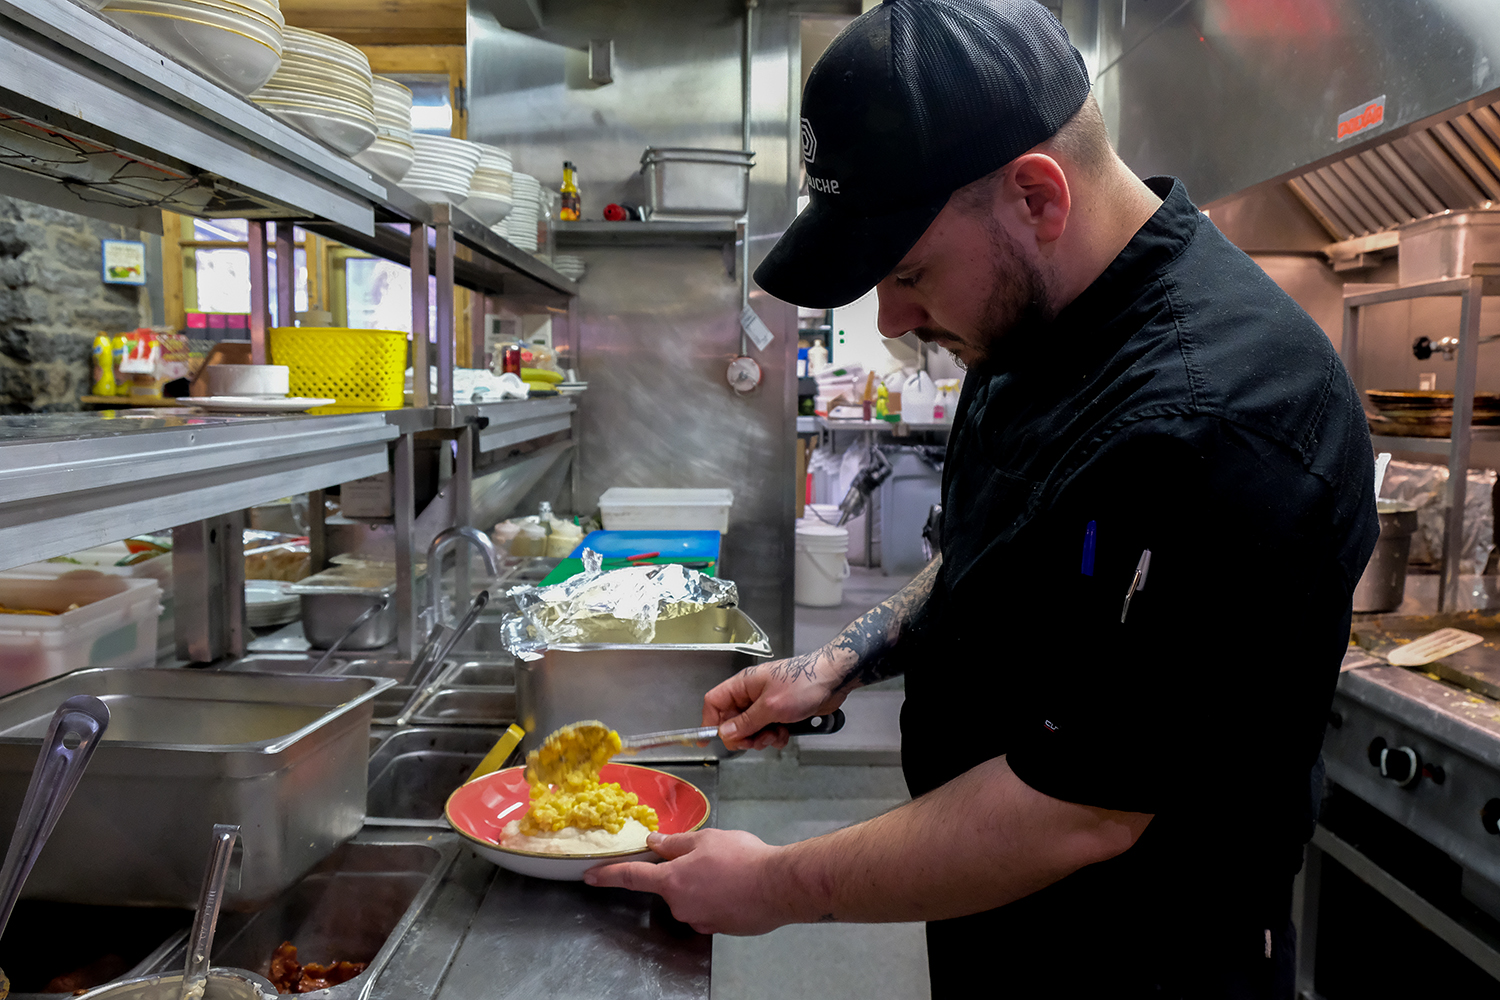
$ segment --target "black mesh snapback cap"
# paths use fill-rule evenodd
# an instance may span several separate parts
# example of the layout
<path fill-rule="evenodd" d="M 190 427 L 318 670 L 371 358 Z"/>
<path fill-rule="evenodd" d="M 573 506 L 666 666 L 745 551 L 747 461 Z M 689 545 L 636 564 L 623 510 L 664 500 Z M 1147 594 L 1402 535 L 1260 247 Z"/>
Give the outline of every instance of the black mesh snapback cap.
<path fill-rule="evenodd" d="M 776 297 L 799 305 L 826 308 L 852 302 L 882 280 L 920 238 L 954 191 L 990 173 L 1052 136 L 1083 104 L 1091 88 L 1083 61 L 1054 15 L 1033 0 L 889 0 L 856 19 L 835 39 L 810 74 L 803 96 L 800 136 L 811 201 L 754 272 L 758 285 Z"/>

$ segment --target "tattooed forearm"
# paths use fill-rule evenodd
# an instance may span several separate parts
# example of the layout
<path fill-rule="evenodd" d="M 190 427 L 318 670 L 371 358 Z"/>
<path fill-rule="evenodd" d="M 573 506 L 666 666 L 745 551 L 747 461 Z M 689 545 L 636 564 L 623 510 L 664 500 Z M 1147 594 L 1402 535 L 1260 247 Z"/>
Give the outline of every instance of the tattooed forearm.
<path fill-rule="evenodd" d="M 889 655 L 903 631 L 913 620 L 931 594 L 941 560 L 939 556 L 931 562 L 899 592 L 852 623 L 829 645 L 832 650 L 852 654 L 852 662 L 845 666 L 834 691 L 842 691 L 893 676 L 895 672 Z M 838 661 L 848 661 L 850 656 L 839 656 Z"/>

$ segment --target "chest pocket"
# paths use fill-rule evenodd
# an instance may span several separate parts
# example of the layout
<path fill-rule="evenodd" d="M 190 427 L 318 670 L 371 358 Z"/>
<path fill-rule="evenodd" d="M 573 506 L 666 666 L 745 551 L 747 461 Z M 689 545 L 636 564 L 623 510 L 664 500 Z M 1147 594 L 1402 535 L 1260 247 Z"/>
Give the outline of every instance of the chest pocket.
<path fill-rule="evenodd" d="M 943 530 L 944 577 L 950 587 L 955 586 L 994 545 L 1002 545 L 1013 539 L 1035 512 L 1042 490 L 1042 483 L 984 464 L 982 468 L 955 470 L 944 497 Z"/>

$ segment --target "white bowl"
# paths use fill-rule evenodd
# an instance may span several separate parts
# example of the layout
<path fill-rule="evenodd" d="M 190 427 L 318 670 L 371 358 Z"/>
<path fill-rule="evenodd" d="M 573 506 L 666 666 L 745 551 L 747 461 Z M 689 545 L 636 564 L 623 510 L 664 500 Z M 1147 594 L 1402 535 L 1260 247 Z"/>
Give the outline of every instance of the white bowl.
<path fill-rule="evenodd" d="M 225 87 L 243 95 L 248 95 L 261 86 L 273 75 L 280 62 L 280 50 L 247 30 L 238 30 L 207 18 L 189 19 L 145 10 L 115 9 L 106 7 L 102 13 L 143 40 Z"/>
<path fill-rule="evenodd" d="M 511 199 L 497 197 L 481 192 L 476 192 L 471 189 L 468 197 L 461 206 L 464 211 L 486 226 L 492 226 L 502 221 L 512 211 L 513 205 Z"/>
<path fill-rule="evenodd" d="M 374 142 L 376 133 L 373 125 L 339 116 L 284 104 L 267 104 L 262 105 L 268 111 L 304 133 L 323 142 L 344 155 L 351 156 L 364 150 Z"/>
<path fill-rule="evenodd" d="M 355 162 L 380 175 L 394 182 L 400 182 L 407 174 L 411 167 L 415 157 L 415 149 L 409 145 L 403 146 L 379 135 L 371 146 L 353 156 Z"/>
<path fill-rule="evenodd" d="M 211 396 L 237 396 L 274 398 L 285 397 L 289 391 L 289 367 L 277 365 L 229 364 L 215 364 L 207 366 L 207 381 Z"/>

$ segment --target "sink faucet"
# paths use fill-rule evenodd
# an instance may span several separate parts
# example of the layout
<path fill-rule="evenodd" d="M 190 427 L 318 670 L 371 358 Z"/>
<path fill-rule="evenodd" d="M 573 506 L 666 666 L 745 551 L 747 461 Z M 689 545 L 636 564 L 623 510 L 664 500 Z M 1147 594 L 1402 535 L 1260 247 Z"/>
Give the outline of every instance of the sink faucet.
<path fill-rule="evenodd" d="M 468 542 L 478 549 L 484 559 L 489 574 L 493 577 L 500 575 L 493 543 L 485 534 L 472 527 L 456 526 L 444 530 L 434 537 L 427 554 L 427 571 L 430 625 L 435 626 L 443 621 L 442 561 L 449 550 L 462 542 Z M 467 555 L 458 555 L 457 579 L 467 580 Z"/>

